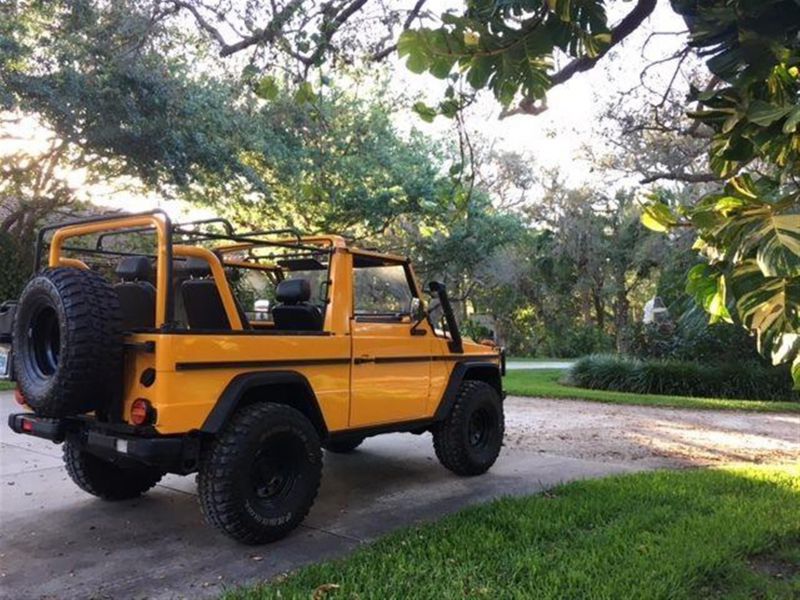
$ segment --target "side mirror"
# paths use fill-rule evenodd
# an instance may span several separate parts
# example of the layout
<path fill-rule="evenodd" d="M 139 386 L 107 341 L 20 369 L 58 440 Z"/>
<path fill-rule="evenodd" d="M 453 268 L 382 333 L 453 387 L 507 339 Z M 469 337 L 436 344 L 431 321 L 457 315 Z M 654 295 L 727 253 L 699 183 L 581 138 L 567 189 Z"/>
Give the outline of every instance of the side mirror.
<path fill-rule="evenodd" d="M 426 315 L 426 312 L 420 299 L 416 297 L 411 299 L 409 313 L 413 322 L 418 323 L 424 319 Z"/>

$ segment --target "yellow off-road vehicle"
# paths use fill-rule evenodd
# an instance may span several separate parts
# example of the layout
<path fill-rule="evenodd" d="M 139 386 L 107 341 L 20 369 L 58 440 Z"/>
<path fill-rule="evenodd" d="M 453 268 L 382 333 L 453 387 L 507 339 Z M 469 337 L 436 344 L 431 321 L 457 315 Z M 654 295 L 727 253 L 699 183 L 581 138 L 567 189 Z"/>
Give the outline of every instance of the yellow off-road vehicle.
<path fill-rule="evenodd" d="M 0 376 L 17 381 L 16 399 L 28 411 L 10 415 L 9 426 L 16 432 L 64 443 L 64 458 L 69 476 L 85 491 L 110 501 L 135 497 L 153 487 L 165 473 L 198 473 L 199 499 L 208 522 L 244 543 L 263 543 L 283 537 L 304 519 L 317 493 L 322 471 L 322 448 L 332 452 L 352 452 L 366 437 L 388 432 L 432 433 L 436 455 L 445 467 L 460 475 L 479 475 L 491 467 L 500 452 L 504 430 L 501 378 L 505 359 L 499 349 L 462 339 L 443 284 L 429 285 L 437 309 L 427 309 L 408 259 L 350 247 L 343 238 L 332 235 L 302 236 L 291 231 L 236 232 L 223 218 L 175 225 L 161 210 L 147 213 L 91 219 L 45 228 L 39 234 L 34 275 L 17 301 L 0 307 Z"/>

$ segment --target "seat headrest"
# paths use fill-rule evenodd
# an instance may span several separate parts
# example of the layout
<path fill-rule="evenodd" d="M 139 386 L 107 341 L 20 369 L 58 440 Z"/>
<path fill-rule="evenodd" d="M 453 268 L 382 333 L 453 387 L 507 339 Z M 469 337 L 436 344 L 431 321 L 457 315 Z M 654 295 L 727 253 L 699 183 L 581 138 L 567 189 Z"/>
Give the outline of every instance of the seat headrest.
<path fill-rule="evenodd" d="M 311 295 L 311 287 L 308 279 L 289 279 L 280 282 L 277 287 L 276 292 L 276 297 L 277 301 L 288 304 L 295 304 L 301 302 L 305 302 L 309 300 Z"/>
<path fill-rule="evenodd" d="M 211 270 L 209 264 L 204 259 L 193 257 L 189 257 L 184 261 L 179 264 L 179 269 L 192 278 L 199 278 L 206 277 L 211 275 Z"/>
<path fill-rule="evenodd" d="M 124 257 L 118 264 L 115 271 L 117 276 L 124 281 L 149 281 L 152 279 L 153 269 L 150 261 L 147 257 L 141 256 Z"/>

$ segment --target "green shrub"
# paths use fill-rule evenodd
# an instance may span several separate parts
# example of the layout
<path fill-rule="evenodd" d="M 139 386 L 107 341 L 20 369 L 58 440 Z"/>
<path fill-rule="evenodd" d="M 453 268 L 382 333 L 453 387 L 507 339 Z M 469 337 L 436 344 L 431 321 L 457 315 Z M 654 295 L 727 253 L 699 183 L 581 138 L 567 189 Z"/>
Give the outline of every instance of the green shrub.
<path fill-rule="evenodd" d="M 593 325 L 567 325 L 569 326 L 549 328 L 541 332 L 539 338 L 534 345 L 534 351 L 531 355 L 547 357 L 566 358 L 576 358 L 594 353 L 608 352 L 613 349 L 614 342 L 612 337 Z"/>
<path fill-rule="evenodd" d="M 666 359 L 655 359 L 643 360 L 617 355 L 592 355 L 579 360 L 571 369 L 568 376 L 570 383 L 578 387 L 644 394 L 673 395 L 697 397 L 763 400 L 798 400 L 799 396 L 792 388 L 792 380 L 787 367 L 768 367 L 752 361 L 712 364 Z"/>
<path fill-rule="evenodd" d="M 629 352 L 633 356 L 640 358 L 659 358 L 706 363 L 727 363 L 741 361 L 765 363 L 757 351 L 755 339 L 741 326 L 729 323 L 708 324 L 707 316 L 697 306 L 683 313 L 677 322 L 669 321 L 660 323 L 648 324 L 637 323 L 633 327 Z"/>

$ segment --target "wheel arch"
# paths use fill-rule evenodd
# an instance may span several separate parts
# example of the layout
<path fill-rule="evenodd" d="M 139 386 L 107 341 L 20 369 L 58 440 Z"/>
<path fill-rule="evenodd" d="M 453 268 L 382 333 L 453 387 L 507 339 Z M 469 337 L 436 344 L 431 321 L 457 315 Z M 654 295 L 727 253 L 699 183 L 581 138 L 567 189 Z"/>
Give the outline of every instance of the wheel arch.
<path fill-rule="evenodd" d="M 503 394 L 501 372 L 500 366 L 492 362 L 476 361 L 464 361 L 459 363 L 453 368 L 441 401 L 435 415 L 437 421 L 446 418 L 457 396 L 458 390 L 464 380 L 482 381 L 492 386 L 502 398 Z"/>
<path fill-rule="evenodd" d="M 293 407 L 305 415 L 315 427 L 321 438 L 326 437 L 328 432 L 322 412 L 313 389 L 305 376 L 295 371 L 259 371 L 239 374 L 231 380 L 221 395 L 214 408 L 207 417 L 199 431 L 205 433 L 214 434 L 220 431 L 239 407 L 261 401 L 268 401 Z"/>

